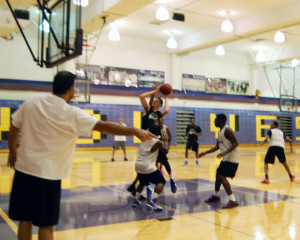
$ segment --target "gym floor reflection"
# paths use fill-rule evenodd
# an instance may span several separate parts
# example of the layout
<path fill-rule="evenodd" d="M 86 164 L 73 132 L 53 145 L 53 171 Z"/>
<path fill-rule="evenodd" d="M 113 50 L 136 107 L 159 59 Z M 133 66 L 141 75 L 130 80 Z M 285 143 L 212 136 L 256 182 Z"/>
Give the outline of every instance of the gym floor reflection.
<path fill-rule="evenodd" d="M 62 181 L 62 196 L 60 220 L 55 229 L 55 240 L 78 239 L 133 239 L 148 240 L 157 238 L 162 239 L 247 239 L 261 240 L 266 239 L 299 239 L 300 220 L 297 213 L 300 202 L 300 161 L 299 157 L 300 147 L 295 146 L 293 155 L 289 153 L 289 148 L 286 149 L 286 157 L 292 172 L 296 177 L 295 182 L 291 183 L 283 167 L 277 160 L 269 170 L 270 185 L 264 185 L 259 182 L 264 178 L 263 162 L 267 147 L 241 147 L 241 161 L 236 178 L 230 181 L 234 193 L 239 203 L 239 207 L 225 210 L 221 208 L 229 199 L 221 187 L 221 203 L 206 204 L 204 200 L 213 193 L 214 187 L 215 172 L 220 160 L 215 158 L 216 154 L 211 154 L 200 159 L 197 167 L 191 153 L 189 163 L 186 167 L 182 166 L 184 159 L 184 149 L 172 149 L 168 155 L 175 177 L 178 189 L 176 194 L 171 193 L 168 175 L 164 175 L 168 182 L 158 200 L 160 206 L 165 209 L 161 212 L 149 211 L 144 203 L 141 207 L 135 208 L 131 206 L 132 196 L 125 190 L 135 177 L 134 164 L 137 150 L 128 150 L 128 162 L 123 161 L 122 151 L 116 151 L 115 162 L 111 162 L 111 151 L 77 151 L 75 155 L 71 177 Z M 9 196 L 14 171 L 6 167 L 7 153 L 0 153 L 0 239 L 17 239 L 17 222 L 13 222 L 7 217 Z M 200 152 L 207 148 L 199 148 Z M 34 239 L 38 238 L 35 231 Z"/>

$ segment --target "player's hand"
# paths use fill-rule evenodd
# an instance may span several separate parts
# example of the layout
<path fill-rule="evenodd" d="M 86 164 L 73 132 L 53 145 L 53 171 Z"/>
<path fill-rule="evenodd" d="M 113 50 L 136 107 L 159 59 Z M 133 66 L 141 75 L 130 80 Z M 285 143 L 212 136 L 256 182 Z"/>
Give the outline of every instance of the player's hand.
<path fill-rule="evenodd" d="M 150 140 L 153 138 L 159 139 L 158 138 L 158 137 L 148 131 L 141 129 L 137 129 L 136 127 L 135 132 L 135 134 L 133 134 L 137 137 L 143 142 Z"/>
<path fill-rule="evenodd" d="M 206 153 L 205 152 L 201 152 L 198 156 L 198 158 L 200 158 L 206 155 Z"/>
<path fill-rule="evenodd" d="M 152 87 L 152 90 L 156 93 L 158 93 L 160 89 L 161 85 L 157 86 Z"/>
<path fill-rule="evenodd" d="M 7 166 L 13 169 L 15 169 L 15 163 L 17 159 L 17 155 L 16 153 L 12 153 L 10 152 L 8 157 Z"/>
<path fill-rule="evenodd" d="M 221 158 L 225 156 L 227 154 L 221 153 L 217 155 L 217 158 Z"/>

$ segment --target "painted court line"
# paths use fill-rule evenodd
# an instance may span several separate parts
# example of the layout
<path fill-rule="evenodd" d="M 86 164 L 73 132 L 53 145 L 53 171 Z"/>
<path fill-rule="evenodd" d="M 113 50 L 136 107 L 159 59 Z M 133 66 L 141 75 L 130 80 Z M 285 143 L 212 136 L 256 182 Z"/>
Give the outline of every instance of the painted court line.
<path fill-rule="evenodd" d="M 2 209 L 1 207 L 0 210 L 0 215 L 10 227 L 15 233 L 16 235 L 18 231 L 18 226 L 12 221 Z"/>

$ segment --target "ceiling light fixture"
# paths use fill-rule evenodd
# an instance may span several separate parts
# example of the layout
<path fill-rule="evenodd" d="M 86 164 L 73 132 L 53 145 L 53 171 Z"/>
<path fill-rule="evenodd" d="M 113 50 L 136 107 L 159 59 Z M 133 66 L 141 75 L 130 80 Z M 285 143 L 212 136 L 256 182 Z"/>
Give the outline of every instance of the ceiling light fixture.
<path fill-rule="evenodd" d="M 282 43 L 286 41 L 286 39 L 285 34 L 281 31 L 277 31 L 274 37 L 274 41 L 277 43 Z"/>
<path fill-rule="evenodd" d="M 266 62 L 266 57 L 265 53 L 261 50 L 259 51 L 258 52 L 256 56 L 256 61 L 259 62 Z"/>
<path fill-rule="evenodd" d="M 172 35 L 167 41 L 167 47 L 171 49 L 173 49 L 177 48 L 178 44 L 177 46 L 177 41 L 176 40 Z"/>
<path fill-rule="evenodd" d="M 156 19 L 161 20 L 159 21 L 164 21 L 168 20 L 170 16 L 169 15 L 168 9 L 162 5 L 160 5 L 156 12 Z"/>
<path fill-rule="evenodd" d="M 228 19 L 226 19 L 226 20 L 222 22 L 221 29 L 222 31 L 227 33 L 232 32 L 234 27 L 233 28 L 233 23 Z"/>
<path fill-rule="evenodd" d="M 73 2 L 74 4 L 79 6 L 80 5 L 83 7 L 85 7 L 89 5 L 89 1 L 87 0 L 73 0 Z"/>
<path fill-rule="evenodd" d="M 119 41 L 120 39 L 120 35 L 118 30 L 116 26 L 113 25 L 111 28 L 111 30 L 109 32 L 108 36 L 109 40 L 114 41 Z"/>
<path fill-rule="evenodd" d="M 222 45 L 218 45 L 216 48 L 215 52 L 217 56 L 218 55 L 221 56 L 225 55 L 226 51 L 225 53 L 225 49 Z"/>
<path fill-rule="evenodd" d="M 292 60 L 290 65 L 292 66 L 290 67 L 295 67 L 299 66 L 300 62 L 299 59 L 294 59 Z"/>

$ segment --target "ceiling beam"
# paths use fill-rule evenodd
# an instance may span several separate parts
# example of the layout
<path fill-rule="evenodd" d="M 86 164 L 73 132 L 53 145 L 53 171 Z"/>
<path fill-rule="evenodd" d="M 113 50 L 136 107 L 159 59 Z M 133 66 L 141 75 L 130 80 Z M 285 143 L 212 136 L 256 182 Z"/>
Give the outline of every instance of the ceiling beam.
<path fill-rule="evenodd" d="M 174 51 L 172 53 L 182 54 L 198 50 L 216 46 L 216 45 L 223 44 L 239 40 L 245 38 L 249 38 L 254 37 L 260 34 L 281 29 L 282 30 L 285 28 L 297 25 L 300 25 L 300 14 L 299 16 L 300 2 L 296 1 L 289 4 L 273 9 L 260 13 L 253 15 L 250 17 L 234 21 L 234 33 L 224 33 L 220 30 L 220 26 L 195 33 L 177 40 L 179 47 Z"/>
<path fill-rule="evenodd" d="M 96 31 L 100 29 L 105 25 L 117 19 L 127 16 L 132 13 L 155 1 L 153 0 L 137 0 L 139 1 L 133 0 L 106 0 L 98 1 L 100 0 L 95 0 L 90 2 L 91 6 L 87 9 L 83 9 L 83 14 L 82 27 L 86 35 L 87 34 L 91 34 Z"/>

